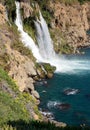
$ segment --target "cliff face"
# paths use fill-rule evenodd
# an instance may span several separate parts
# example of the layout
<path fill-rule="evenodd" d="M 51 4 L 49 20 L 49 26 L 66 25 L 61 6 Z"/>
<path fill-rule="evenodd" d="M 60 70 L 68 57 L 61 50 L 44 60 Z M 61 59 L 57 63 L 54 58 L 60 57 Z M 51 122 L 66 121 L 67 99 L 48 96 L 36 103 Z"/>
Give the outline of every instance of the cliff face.
<path fill-rule="evenodd" d="M 3 112 L 5 112 L 3 108 L 6 102 L 8 102 L 9 99 L 9 97 L 12 102 L 17 102 L 21 104 L 20 107 L 22 107 L 21 110 L 22 111 L 26 112 L 25 117 L 26 120 L 31 118 L 31 119 L 33 118 L 37 120 L 38 119 L 40 114 L 37 107 L 39 96 L 39 95 L 34 89 L 34 84 L 33 86 L 34 81 L 31 76 L 32 75 L 36 75 L 36 71 L 34 61 L 32 54 L 28 48 L 24 47 L 22 43 L 20 42 L 19 37 L 20 39 L 19 33 L 16 28 L 15 25 L 9 25 L 8 20 L 6 15 L 6 11 L 5 7 L 1 4 L 0 3 L 0 97 L 4 95 L 1 95 L 2 93 L 3 94 L 7 96 L 7 100 L 3 101 L 3 105 L 1 105 L 1 99 L 0 101 L 1 109 L 3 109 Z M 6 119 L 8 120 L 14 117 L 16 115 L 11 114 L 11 118 L 8 118 L 9 114 L 8 111 L 7 113 L 3 118 L 3 120 Z M 13 87 L 12 81 L 13 83 L 14 81 L 16 85 L 15 84 L 14 87 L 17 86 L 20 88 L 16 92 L 15 87 L 13 91 L 10 87 L 10 86 Z M 11 78 L 10 80 L 8 76 L 6 77 L 5 78 L 4 73 L 1 68 L 2 68 L 9 73 L 8 74 Z M 22 116 L 24 113 L 20 115 L 18 114 L 20 113 L 16 112 L 17 116 L 15 118 L 20 119 L 22 118 L 23 120 Z M 17 104 L 17 105 L 15 109 L 19 109 L 17 107 L 19 107 L 19 104 Z M 0 122 L 1 124 L 1 114 L 0 112 Z M 26 95 L 23 95 L 25 94 L 20 92 L 26 92 Z M 21 99 L 23 101 L 20 101 L 20 97 Z M 29 95 L 27 94 L 29 91 Z M 13 111 L 15 110 L 10 110 Z M 6 118 L 4 117 L 7 116 Z M 1 98 L 3 99 L 3 97 Z M 27 98 L 28 96 L 28 100 Z M 8 105 L 10 105 L 9 103 Z M 23 103 L 23 107 L 22 105 Z M 12 109 L 11 107 L 10 109 Z"/>
<path fill-rule="evenodd" d="M 82 5 L 78 4 L 73 5 L 69 5 L 61 4 L 60 2 L 56 2 L 54 3 L 50 2 L 49 9 L 50 7 L 50 12 L 53 12 L 53 17 L 51 21 L 52 31 L 58 30 L 59 36 L 61 31 L 63 35 L 65 40 L 68 45 L 74 48 L 74 50 L 75 52 L 77 47 L 88 45 L 86 43 L 88 39 L 87 38 L 86 32 L 89 28 L 89 24 L 88 19 L 87 13 L 89 9 L 89 5 L 87 3 Z M 62 44 L 61 41 L 61 40 L 58 35 L 58 38 L 57 35 L 55 36 L 57 40 L 55 43 L 58 49 L 58 47 Z"/>
<path fill-rule="evenodd" d="M 1 4 L 0 5 L 0 25 L 4 24 L 7 20 L 6 11 L 5 7 Z"/>
<path fill-rule="evenodd" d="M 24 108 L 25 115 L 25 118 L 21 116 L 24 115 L 24 114 L 20 114 L 20 117 L 17 119 L 23 119 L 27 120 L 32 119 L 37 119 L 35 120 L 41 119 L 41 115 L 39 111 L 38 112 L 38 107 L 37 107 L 40 102 L 39 99 L 40 97 L 37 91 L 35 91 L 34 84 L 35 80 L 38 80 L 46 77 L 46 75 L 47 73 L 50 78 L 53 76 L 52 74 L 55 69 L 48 64 L 45 65 L 46 69 L 44 70 L 48 71 L 45 75 L 45 73 L 42 69 L 42 65 L 38 65 L 38 63 L 36 68 L 36 61 L 32 54 L 32 52 L 28 48 L 24 46 L 20 39 L 20 35 L 15 24 L 9 21 L 6 14 L 6 8 L 1 3 L 0 5 L 0 19 L 1 17 L 0 26 L 0 96 L 3 96 L 2 93 L 6 95 L 4 96 L 7 96 L 7 98 L 0 107 L 1 107 L 5 106 L 6 102 L 8 102 L 9 99 L 14 102 L 19 102 L 21 109 L 22 112 Z M 21 5 L 22 9 L 23 8 L 25 7 L 25 10 L 29 10 L 26 7 L 28 7 L 30 6 L 26 3 L 24 6 L 22 2 Z M 31 6 L 29 9 L 30 13 L 29 16 L 31 16 Z M 7 121 L 8 119 L 9 114 L 7 111 Z M 0 122 L 2 117 L 0 112 Z M 27 13 L 26 15 L 25 13 L 25 18 L 28 17 Z M 11 119 L 12 118 L 16 115 L 11 115 Z M 18 103 L 17 105 L 16 103 L 17 107 L 19 107 Z M 17 116 L 15 117 L 18 117 L 18 113 L 17 111 Z M 11 111 L 14 111 L 12 108 L 11 109 Z M 12 89 L 11 87 L 13 87 L 13 91 Z M 16 87 L 18 87 L 17 89 L 16 91 Z M 5 115 L 4 118 L 2 119 L 5 119 Z M 10 104 L 7 105 L 10 106 Z M 5 110 L 2 111 L 5 112 Z M 1 104 L 1 99 L 0 102 Z M 8 76 L 7 74 L 8 72 Z"/>
<path fill-rule="evenodd" d="M 3 65 L 3 68 L 5 63 L 5 67 L 8 68 L 9 68 L 9 74 L 16 82 L 19 87 L 20 92 L 21 91 L 23 91 L 27 88 L 30 88 L 31 86 L 31 90 L 34 90 L 33 81 L 33 79 L 27 75 L 36 75 L 35 67 L 33 61 L 26 56 L 23 56 L 20 52 L 19 53 L 16 49 L 12 48 L 12 44 L 13 46 L 14 42 L 17 42 L 19 45 L 18 40 L 20 39 L 16 40 L 17 36 L 15 36 L 16 34 L 14 33 L 13 35 L 12 29 L 9 28 L 11 27 L 7 27 L 9 26 L 4 24 L 4 26 L 1 25 L 0 30 L 0 38 L 1 36 L 0 43 L 2 47 L 3 45 L 3 47 L 0 53 L 2 54 L 0 56 L 4 58 L 7 58 L 7 62 L 4 63 L 3 59 L 0 62 L 3 62 L 3 63 L 0 64 Z M 4 56 L 7 55 L 7 57 Z"/>

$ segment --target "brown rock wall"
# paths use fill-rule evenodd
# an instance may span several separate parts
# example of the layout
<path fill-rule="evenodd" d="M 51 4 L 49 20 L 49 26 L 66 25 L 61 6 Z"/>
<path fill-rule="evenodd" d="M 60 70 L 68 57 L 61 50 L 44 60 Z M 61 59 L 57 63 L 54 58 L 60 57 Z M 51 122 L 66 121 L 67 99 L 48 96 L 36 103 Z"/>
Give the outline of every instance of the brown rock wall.
<path fill-rule="evenodd" d="M 54 2 L 56 3 L 50 2 L 49 9 L 51 11 L 53 11 L 53 19 L 51 20 L 52 30 L 57 30 L 55 29 L 59 30 L 58 32 L 59 34 L 59 31 L 63 33 L 64 37 L 65 38 L 67 43 L 72 46 L 76 48 L 80 46 L 84 46 L 87 41 L 87 37 L 86 32 L 89 28 L 89 25 L 87 13 L 89 9 L 88 6 L 88 4 L 86 3 L 82 5 L 81 5 L 78 3 L 74 5 L 66 5 L 59 2 Z M 59 37 L 57 35 L 54 37 L 58 37 L 59 38 L 55 38 L 59 40 L 55 42 L 57 43 L 53 43 L 55 44 L 58 44 L 58 48 L 60 45 L 60 34 Z"/>

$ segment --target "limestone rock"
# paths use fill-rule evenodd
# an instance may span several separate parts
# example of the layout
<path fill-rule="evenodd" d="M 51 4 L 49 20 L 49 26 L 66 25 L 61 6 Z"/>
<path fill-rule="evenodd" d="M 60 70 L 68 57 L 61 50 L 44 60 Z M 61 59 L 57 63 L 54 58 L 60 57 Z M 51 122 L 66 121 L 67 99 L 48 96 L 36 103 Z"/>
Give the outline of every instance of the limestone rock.
<path fill-rule="evenodd" d="M 47 76 L 49 79 L 53 77 L 53 73 L 48 72 L 47 75 Z"/>
<path fill-rule="evenodd" d="M 36 91 L 32 91 L 31 93 L 35 98 L 39 99 L 40 97 L 38 92 Z"/>
<path fill-rule="evenodd" d="M 89 15 L 90 10 L 87 3 L 86 3 L 82 5 L 81 5 L 78 3 L 70 5 L 66 5 L 58 1 L 56 2 L 50 2 L 49 6 L 48 4 L 48 9 L 53 12 L 53 17 L 51 21 L 51 25 L 53 25 L 51 31 L 53 30 L 53 34 L 54 33 L 56 34 L 54 38 L 55 42 L 54 43 L 56 47 L 57 45 L 57 51 L 61 51 L 60 50 L 62 39 L 61 32 L 63 36 L 63 38 L 67 44 L 68 44 L 74 48 L 75 51 L 76 49 L 76 48 L 81 46 L 85 46 L 86 40 L 87 42 L 87 37 L 86 32 L 89 28 L 90 26 L 88 20 L 89 18 L 90 20 L 90 15 Z M 87 14 L 88 12 L 88 16 Z M 57 30 L 59 31 L 56 31 Z"/>
<path fill-rule="evenodd" d="M 66 123 L 60 122 L 58 122 L 53 120 L 49 122 L 56 124 L 54 125 L 57 127 L 66 127 L 67 126 Z"/>
<path fill-rule="evenodd" d="M 25 2 L 21 2 L 21 7 L 23 10 L 24 15 L 23 13 L 25 19 L 26 18 L 27 18 L 31 16 L 33 12 L 33 10 L 31 6 L 30 5 L 29 1 L 23 1 Z"/>
<path fill-rule="evenodd" d="M 4 7 L 1 3 L 0 6 L 0 25 L 3 24 L 5 24 L 7 20 L 6 12 L 5 5 Z"/>
<path fill-rule="evenodd" d="M 18 51 L 11 48 L 11 44 L 13 44 L 14 40 L 13 42 L 14 36 L 13 38 L 12 32 L 9 32 L 8 29 L 7 25 L 4 25 L 4 27 L 3 25 L 1 29 L 0 27 L 1 32 L 0 30 L 0 39 L 1 37 L 0 41 L 1 41 L 0 43 L 4 43 L 0 45 L 3 47 L 0 52 L 0 56 L 2 57 L 2 55 L 6 54 L 6 52 L 9 57 L 7 64 L 9 65 L 9 74 L 13 79 L 16 83 L 18 87 L 19 85 L 19 90 L 23 92 L 26 88 L 28 88 L 32 90 L 34 90 L 34 86 L 33 85 L 34 81 L 30 75 L 36 75 L 35 66 L 32 60 L 26 56 L 24 56 L 19 52 Z M 1 65 L 1 60 L 0 63 Z M 4 45 L 4 47 L 2 46 Z"/>

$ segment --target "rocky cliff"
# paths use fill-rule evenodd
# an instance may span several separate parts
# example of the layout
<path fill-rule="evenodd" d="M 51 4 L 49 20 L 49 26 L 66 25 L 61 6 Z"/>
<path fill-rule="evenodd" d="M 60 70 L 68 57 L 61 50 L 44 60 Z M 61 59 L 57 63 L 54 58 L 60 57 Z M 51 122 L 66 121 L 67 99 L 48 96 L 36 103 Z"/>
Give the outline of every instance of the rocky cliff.
<path fill-rule="evenodd" d="M 17 115 L 15 118 L 28 120 L 29 119 L 34 119 L 38 120 L 41 119 L 41 115 L 39 111 L 38 112 L 38 107 L 37 107 L 40 101 L 39 100 L 40 97 L 37 91 L 35 91 L 34 84 L 35 80 L 39 80 L 42 78 L 49 77 L 50 79 L 53 75 L 53 71 L 55 71 L 55 68 L 52 67 L 48 64 L 43 65 L 41 64 L 36 63 L 36 59 L 33 57 L 32 52 L 28 48 L 24 46 L 20 39 L 20 35 L 17 29 L 17 28 L 13 22 L 13 17 L 12 17 L 9 19 L 8 20 L 7 13 L 7 9 L 5 5 L 0 3 L 0 96 L 3 100 L 4 96 L 3 98 L 4 95 L 8 97 L 3 101 L 3 105 L 1 102 L 2 102 L 0 99 L 0 106 L 4 113 L 6 109 L 4 109 L 6 102 L 8 102 L 9 98 L 11 102 L 15 102 L 16 103 L 16 104 L 15 109 L 18 109 L 19 105 L 20 104 L 21 110 L 23 113 L 23 108 L 25 113 L 19 115 L 21 117 L 18 117 L 18 110 L 16 113 Z M 30 14 L 25 14 L 25 18 L 32 14 L 32 11 L 31 6 L 29 9 L 29 5 L 28 5 L 24 12 L 27 10 L 28 10 Z M 7 112 L 6 115 L 6 119 L 4 115 L 3 120 L 9 120 L 9 113 L 11 110 L 11 112 L 14 111 L 15 112 L 12 107 L 10 106 L 11 107 L 9 112 Z M 47 74 L 42 70 L 42 66 L 45 66 L 46 68 Z M 11 113 L 11 115 L 10 120 L 14 118 L 15 114 L 14 112 L 14 115 Z M 25 6 L 25 8 L 27 4 L 23 5 L 23 3 L 21 3 L 21 7 L 24 8 L 23 6 Z M 1 116 L 2 111 L 0 111 L 0 121 L 2 117 Z M 9 103 L 7 107 L 11 104 Z M 12 16 L 12 11 L 11 14 L 10 16 Z M 20 103 L 19 104 L 17 104 L 16 102 Z M 25 118 L 23 117 L 24 115 L 25 117 Z M 1 121 L 0 123 L 1 125 Z"/>
<path fill-rule="evenodd" d="M 54 33 L 56 29 L 59 34 L 60 37 L 60 32 L 61 32 L 63 36 L 62 39 L 66 41 L 66 44 L 72 47 L 73 49 L 74 47 L 74 52 L 76 52 L 77 47 L 84 46 L 88 45 L 87 44 L 87 40 L 88 42 L 86 31 L 89 30 L 89 23 L 88 18 L 89 16 L 87 14 L 89 10 L 89 5 L 86 3 L 82 5 L 78 4 L 80 3 L 70 5 L 66 5 L 59 2 L 55 2 L 54 5 L 51 1 L 50 4 L 50 11 L 53 12 L 53 17 L 51 21 L 52 32 L 54 29 Z M 56 34 L 57 41 L 55 42 L 55 46 L 60 49 L 59 46 L 62 46 L 59 44 L 62 44 L 61 40 Z"/>
<path fill-rule="evenodd" d="M 32 118 L 36 119 L 36 120 L 40 118 L 40 114 L 37 107 L 38 103 L 39 95 L 35 90 L 33 85 L 34 81 L 30 75 L 36 75 L 35 63 L 34 60 L 35 60 L 32 55 L 32 54 L 28 48 L 24 47 L 24 46 L 19 39 L 20 38 L 19 33 L 17 30 L 16 26 L 9 23 L 7 17 L 6 12 L 6 8 L 1 3 L 0 5 L 0 99 L 3 98 L 0 101 L 0 106 L 2 110 L 0 110 L 0 124 L 5 121 L 8 120 L 6 121 L 13 119 L 18 120 L 16 119 L 21 119 L 21 118 L 26 120 Z M 21 109 L 20 111 L 25 112 L 25 115 L 24 113 L 20 114 L 17 112 L 19 112 L 18 106 L 19 107 L 22 107 L 19 109 Z M 18 109 L 18 111 L 16 111 L 16 117 L 14 112 L 13 114 L 12 111 L 14 111 L 15 112 L 14 108 L 17 109 Z M 7 108 L 6 106 L 8 112 L 6 114 L 5 104 L 7 104 Z M 17 104 L 13 108 L 10 105 L 10 103 L 11 101 L 13 106 L 14 105 Z M 1 113 L 4 113 L 3 120 Z M 8 98 L 4 99 L 5 95 Z M 14 104 L 13 103 L 14 101 L 16 103 Z M 8 107 L 10 107 L 9 111 L 8 108 Z M 9 98 L 10 100 L 10 102 L 9 103 Z M 8 76 L 7 74 L 8 72 Z M 29 96 L 28 94 L 29 92 Z M 2 101 L 3 99 L 3 103 Z M 2 122 L 1 121 L 2 118 Z M 20 101 L 21 100 L 23 101 Z M 24 111 L 23 110 L 24 108 Z"/>

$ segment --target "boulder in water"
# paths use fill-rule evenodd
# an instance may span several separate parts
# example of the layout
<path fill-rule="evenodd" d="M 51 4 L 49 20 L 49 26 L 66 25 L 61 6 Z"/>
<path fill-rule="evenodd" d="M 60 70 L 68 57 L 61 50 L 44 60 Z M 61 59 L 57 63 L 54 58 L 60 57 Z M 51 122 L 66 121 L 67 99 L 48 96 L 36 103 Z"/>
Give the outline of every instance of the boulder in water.
<path fill-rule="evenodd" d="M 85 97 L 89 99 L 90 99 L 90 94 L 86 94 Z"/>

